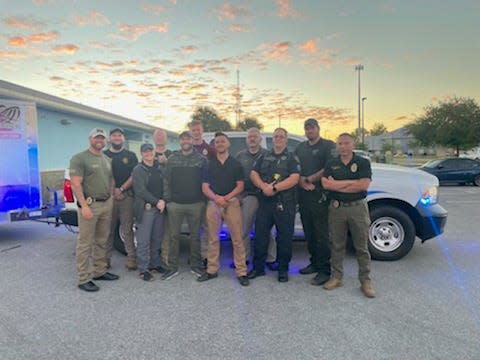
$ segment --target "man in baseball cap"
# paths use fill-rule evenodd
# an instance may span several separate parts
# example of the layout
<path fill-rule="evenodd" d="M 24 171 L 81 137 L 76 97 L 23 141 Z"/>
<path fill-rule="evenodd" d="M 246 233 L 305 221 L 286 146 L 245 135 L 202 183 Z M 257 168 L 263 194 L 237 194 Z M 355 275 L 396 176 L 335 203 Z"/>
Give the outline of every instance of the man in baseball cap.
<path fill-rule="evenodd" d="M 91 138 L 93 138 L 99 136 L 103 136 L 105 139 L 107 136 L 106 131 L 102 128 L 94 128 L 90 131 L 89 136 Z"/>

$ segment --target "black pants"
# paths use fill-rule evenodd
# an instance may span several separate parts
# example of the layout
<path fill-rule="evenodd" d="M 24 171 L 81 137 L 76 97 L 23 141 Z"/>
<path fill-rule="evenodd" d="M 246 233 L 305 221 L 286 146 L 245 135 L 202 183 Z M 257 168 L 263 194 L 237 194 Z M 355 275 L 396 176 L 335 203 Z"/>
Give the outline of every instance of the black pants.
<path fill-rule="evenodd" d="M 277 231 L 277 260 L 279 264 L 279 271 L 288 271 L 288 267 L 292 256 L 292 239 L 294 230 L 295 212 L 295 202 L 282 202 L 283 209 L 280 209 L 276 201 L 261 200 L 256 216 L 255 229 L 256 235 L 254 245 L 254 269 L 259 272 L 265 271 L 265 263 L 267 255 L 269 241 L 269 237 L 271 229 L 275 224 Z"/>
<path fill-rule="evenodd" d="M 329 275 L 331 271 L 330 264 L 330 255 L 328 216 L 328 201 L 320 201 L 319 198 L 312 196 L 302 196 L 299 201 L 300 213 L 305 236 L 307 243 L 308 250 L 311 256 L 310 259 L 311 264 L 314 265 L 317 271 Z"/>

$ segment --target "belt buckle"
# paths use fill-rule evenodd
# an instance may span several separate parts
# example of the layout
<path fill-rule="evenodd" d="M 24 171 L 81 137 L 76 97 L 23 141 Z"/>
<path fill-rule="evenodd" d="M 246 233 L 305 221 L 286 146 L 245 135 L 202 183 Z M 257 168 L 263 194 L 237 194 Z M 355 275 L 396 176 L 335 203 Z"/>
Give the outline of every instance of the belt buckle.
<path fill-rule="evenodd" d="M 150 203 L 146 203 L 145 206 L 145 210 L 151 210 L 152 206 Z"/>
<path fill-rule="evenodd" d="M 87 197 L 86 200 L 87 205 L 91 205 L 93 202 L 93 198 L 91 197 Z"/>
<path fill-rule="evenodd" d="M 340 202 L 338 200 L 334 200 L 332 201 L 332 205 L 334 208 L 338 208 L 340 206 Z"/>

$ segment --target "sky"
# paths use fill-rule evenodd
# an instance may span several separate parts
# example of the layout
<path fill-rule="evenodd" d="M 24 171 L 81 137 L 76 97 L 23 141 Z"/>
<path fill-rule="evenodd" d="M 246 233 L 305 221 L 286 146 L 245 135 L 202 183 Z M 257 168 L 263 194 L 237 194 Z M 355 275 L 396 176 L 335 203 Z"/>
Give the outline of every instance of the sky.
<path fill-rule="evenodd" d="M 358 80 L 359 74 L 365 126 L 368 131 L 375 123 L 383 123 L 389 131 L 399 128 L 423 114 L 425 107 L 456 97 L 468 97 L 480 102 L 480 0 L 437 1 L 287 0 L 228 1 L 206 0 L 101 0 L 0 0 L 0 79 L 174 131 L 183 130 L 197 106 L 209 106 L 234 125 L 238 118 L 254 117 L 269 131 L 280 125 L 293 133 L 303 134 L 303 120 L 314 116 L 320 123 L 322 137 L 332 138 L 344 131 L 352 132 L 358 126 Z M 354 70 L 357 64 L 363 65 L 363 71 Z"/>

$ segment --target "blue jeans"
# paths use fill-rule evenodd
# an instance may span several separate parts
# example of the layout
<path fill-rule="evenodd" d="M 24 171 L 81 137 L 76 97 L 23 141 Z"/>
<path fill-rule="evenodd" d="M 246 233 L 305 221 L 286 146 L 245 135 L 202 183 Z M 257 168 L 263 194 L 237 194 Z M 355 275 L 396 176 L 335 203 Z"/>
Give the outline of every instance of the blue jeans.
<path fill-rule="evenodd" d="M 137 242 L 137 266 L 140 273 L 147 271 L 149 268 L 153 268 L 159 266 L 161 261 L 160 254 L 161 245 L 164 231 L 164 214 L 159 212 L 157 208 L 152 208 L 152 209 L 144 211 L 141 222 L 136 224 L 137 226 L 136 236 Z"/>

